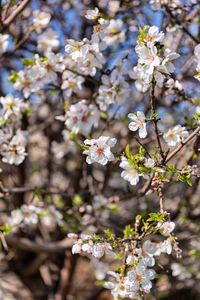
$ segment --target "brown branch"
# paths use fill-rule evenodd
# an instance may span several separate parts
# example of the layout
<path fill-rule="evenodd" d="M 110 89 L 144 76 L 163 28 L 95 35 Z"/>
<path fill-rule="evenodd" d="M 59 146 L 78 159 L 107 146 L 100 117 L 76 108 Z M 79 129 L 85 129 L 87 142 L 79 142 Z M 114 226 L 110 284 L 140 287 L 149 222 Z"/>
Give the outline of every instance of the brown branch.
<path fill-rule="evenodd" d="M 20 238 L 15 236 L 11 234 L 10 234 L 5 237 L 5 239 L 7 244 L 12 248 L 27 251 L 37 253 L 63 253 L 67 250 L 72 248 L 73 241 L 67 238 L 64 239 L 60 241 L 52 242 L 41 241 L 41 242 L 30 241 L 29 239 L 25 238 Z"/>
<path fill-rule="evenodd" d="M 2 19 L 5 19 L 7 16 L 8 11 L 12 3 L 12 0 L 9 0 L 7 4 L 6 4 L 2 13 Z"/>
<path fill-rule="evenodd" d="M 158 127 L 158 120 L 156 116 L 154 117 L 153 118 L 154 129 L 155 131 L 156 139 L 160 154 L 161 158 L 162 158 L 162 162 L 164 161 L 165 157 L 162 147 L 162 145 L 160 139 Z M 151 108 L 151 112 L 154 116 L 156 114 L 156 110 L 155 109 L 156 105 L 155 90 L 155 83 L 153 80 L 152 84 L 151 93 L 151 102 L 150 100 Z"/>
<path fill-rule="evenodd" d="M 17 17 L 25 8 L 28 4 L 29 4 L 30 0 L 23 0 L 13 11 L 4 21 L 3 19 L 3 24 L 4 28 L 8 27 Z"/>
<path fill-rule="evenodd" d="M 72 254 L 68 252 L 65 257 L 64 265 L 61 271 L 61 275 L 60 282 L 59 286 L 58 291 L 55 297 L 55 300 L 65 300 L 67 295 L 68 295 L 71 287 L 74 274 L 77 263 L 77 256 Z"/>
<path fill-rule="evenodd" d="M 192 35 L 188 29 L 174 16 L 172 12 L 167 5 L 165 5 L 165 9 L 168 14 L 173 21 L 182 28 L 183 32 L 187 34 L 194 42 L 198 44 L 200 42 L 196 37 Z"/>
<path fill-rule="evenodd" d="M 0 192 L 6 194 L 19 194 L 29 192 L 35 193 L 38 192 L 42 195 L 62 195 L 64 197 L 68 197 L 70 200 L 71 198 L 68 193 L 60 191 L 54 190 L 46 190 L 42 188 L 37 189 L 36 187 L 22 187 L 4 188 L 2 185 L 2 183 L 0 183 Z"/>

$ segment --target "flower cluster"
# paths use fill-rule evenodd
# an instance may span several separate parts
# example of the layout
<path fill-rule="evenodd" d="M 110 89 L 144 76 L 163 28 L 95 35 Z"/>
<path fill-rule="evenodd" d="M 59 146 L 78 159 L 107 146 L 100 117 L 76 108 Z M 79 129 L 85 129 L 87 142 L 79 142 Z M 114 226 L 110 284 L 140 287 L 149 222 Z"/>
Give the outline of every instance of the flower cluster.
<path fill-rule="evenodd" d="M 44 58 L 36 54 L 33 59 L 24 59 L 25 66 L 26 66 L 24 70 L 19 71 L 18 73 L 14 73 L 10 80 L 14 83 L 13 86 L 16 90 L 23 92 L 24 97 L 27 98 L 33 93 L 41 92 L 39 91 L 44 88 L 44 86 L 51 83 L 55 83 L 58 77 L 58 73 L 64 72 L 65 66 L 63 62 L 64 58 L 62 54 L 55 54 L 52 52 L 48 52 L 47 56 Z"/>
<path fill-rule="evenodd" d="M 155 165 L 155 161 L 151 158 L 139 157 L 141 167 L 139 168 L 137 167 L 137 163 L 135 163 L 134 158 L 134 156 L 131 156 L 127 158 L 124 155 L 121 160 L 120 166 L 123 170 L 121 174 L 121 176 L 124 180 L 128 181 L 131 185 L 137 185 L 138 181 L 139 183 L 139 178 L 141 175 L 144 179 L 148 179 L 150 174 L 152 170 Z"/>
<path fill-rule="evenodd" d="M 130 93 L 130 89 L 129 85 L 125 80 L 126 69 L 123 64 L 123 62 L 120 62 L 112 72 L 108 75 L 103 75 L 101 78 L 102 86 L 101 84 L 98 91 L 98 95 L 96 99 L 96 100 L 99 105 L 101 110 L 106 111 L 111 104 L 119 104 L 125 101 L 128 97 Z"/>
<path fill-rule="evenodd" d="M 100 258 L 104 256 L 105 254 L 109 254 L 112 252 L 112 248 L 110 244 L 106 242 L 99 242 L 95 243 L 93 240 L 93 237 L 90 235 L 85 234 L 81 234 L 79 238 L 78 237 L 76 234 L 68 234 L 68 237 L 71 238 L 76 239 L 76 241 L 73 246 L 72 249 L 72 253 L 74 254 L 78 254 L 82 252 L 84 253 L 91 254 L 96 258 Z"/>
<path fill-rule="evenodd" d="M 62 226 L 63 224 L 63 218 L 60 212 L 52 205 L 50 205 L 46 208 L 44 208 L 30 204 L 31 205 L 24 204 L 18 209 L 12 210 L 11 215 L 8 219 L 7 221 L 7 225 L 11 227 L 13 231 L 15 231 L 20 228 L 24 228 L 26 226 L 36 226 L 40 220 L 43 225 L 50 231 L 56 230 L 55 229 L 57 225 Z"/>
<path fill-rule="evenodd" d="M 115 300 L 119 300 L 119 297 L 123 298 L 138 299 L 136 300 L 142 299 L 143 295 L 150 292 L 152 288 L 152 281 L 156 276 L 156 272 L 153 267 L 154 267 L 156 262 L 155 258 L 159 256 L 163 253 L 170 255 L 172 253 L 173 245 L 176 242 L 172 234 L 175 227 L 173 222 L 163 220 L 158 222 L 154 230 L 167 238 L 163 241 L 159 242 L 153 242 L 149 239 L 145 239 L 145 241 L 137 246 L 137 242 L 131 241 L 131 238 L 126 238 L 132 231 L 131 227 L 126 227 L 125 231 L 125 239 L 115 238 L 114 234 L 105 231 L 107 234 L 107 239 L 103 240 L 97 235 L 93 236 L 85 234 L 81 234 L 79 238 L 76 234 L 69 233 L 68 237 L 75 240 L 72 250 L 72 254 L 79 254 L 81 253 L 90 254 L 96 258 L 99 259 L 107 255 L 112 255 L 112 257 L 117 257 L 118 251 L 122 251 L 121 247 L 125 247 L 125 254 L 123 255 L 124 267 L 118 269 L 118 271 L 108 271 L 107 275 L 112 279 L 104 282 L 104 287 L 111 290 L 111 292 Z M 104 274 L 103 278 L 105 278 Z"/>
<path fill-rule="evenodd" d="M 77 103 L 70 106 L 68 110 L 66 112 L 65 116 L 58 116 L 57 119 L 64 121 L 67 128 L 69 130 L 77 134 L 78 133 L 82 134 L 85 136 L 89 135 L 91 131 L 92 127 L 97 127 L 98 125 L 99 120 L 100 116 L 99 111 L 95 105 L 91 104 L 89 104 L 86 100 L 82 100 Z"/>
<path fill-rule="evenodd" d="M 63 139 L 62 142 L 53 141 L 52 144 L 52 152 L 56 159 L 60 159 L 62 158 L 70 152 L 75 152 L 76 150 L 75 145 L 73 141 L 69 132 L 65 129 L 62 131 L 62 135 Z"/>
<path fill-rule="evenodd" d="M 156 86 L 162 88 L 164 81 L 169 75 L 175 71 L 175 68 L 172 61 L 179 57 L 179 54 L 176 53 L 167 48 L 163 48 L 164 33 L 159 31 L 159 29 L 155 26 L 150 27 L 145 25 L 144 29 L 140 29 L 140 34 L 135 50 L 139 58 L 138 65 L 134 68 L 134 72 L 130 76 L 135 76 L 136 80 L 136 87 L 139 91 L 146 92 L 151 86 L 154 81 Z"/>
<path fill-rule="evenodd" d="M 33 18 L 32 22 L 33 22 L 32 26 L 34 30 L 38 33 L 39 33 L 43 30 L 42 29 L 46 28 L 50 21 L 51 17 L 52 16 L 48 13 L 44 11 L 36 10 L 34 10 L 33 13 Z"/>
<path fill-rule="evenodd" d="M 101 52 L 103 50 L 101 46 L 102 45 L 98 43 L 98 41 L 93 38 L 94 39 L 89 40 L 85 38 L 81 41 L 77 41 L 70 39 L 67 40 L 67 44 L 65 47 L 65 51 L 67 55 L 71 58 L 72 62 L 76 63 L 76 68 L 79 73 L 86 75 L 94 76 L 96 74 L 97 70 L 102 68 L 105 62 L 105 58 Z"/>
<path fill-rule="evenodd" d="M 113 272 L 108 272 L 108 275 L 111 275 L 116 280 L 112 281 L 107 281 L 104 283 L 104 287 L 111 290 L 111 292 L 115 300 L 119 300 L 119 297 L 123 298 L 138 299 L 136 300 L 142 299 L 142 295 L 146 293 L 150 293 L 153 285 L 152 281 L 156 276 L 156 271 L 152 268 L 155 264 L 155 256 L 159 256 L 163 253 L 170 255 L 172 251 L 172 247 L 170 239 L 166 239 L 165 241 L 158 243 L 154 243 L 147 239 L 143 244 L 141 248 L 137 248 L 134 250 L 134 254 L 129 254 L 126 259 L 126 263 L 128 271 L 123 277 L 119 273 Z"/>
<path fill-rule="evenodd" d="M 18 165 L 22 163 L 26 156 L 25 148 L 27 143 L 26 132 L 20 129 L 22 121 L 23 114 L 26 114 L 29 110 L 29 104 L 23 100 L 18 98 L 14 98 L 12 95 L 8 95 L 0 98 L 0 103 L 2 107 L 0 111 L 1 135 L 1 140 L 0 153 L 2 157 L 2 161 L 9 164 L 13 164 Z"/>

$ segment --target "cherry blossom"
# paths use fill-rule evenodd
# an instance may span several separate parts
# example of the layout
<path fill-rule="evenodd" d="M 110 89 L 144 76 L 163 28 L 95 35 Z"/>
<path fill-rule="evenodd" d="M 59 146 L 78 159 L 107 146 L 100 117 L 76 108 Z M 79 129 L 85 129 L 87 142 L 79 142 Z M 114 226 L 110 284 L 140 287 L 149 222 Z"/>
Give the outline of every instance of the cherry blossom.
<path fill-rule="evenodd" d="M 93 126 L 95 127 L 98 125 L 99 117 L 100 117 L 99 112 L 96 106 L 92 104 L 88 104 L 86 100 L 81 100 L 81 101 L 77 103 L 70 106 L 65 115 L 66 116 L 57 117 L 57 119 L 64 121 L 67 128 L 77 134 L 78 133 L 82 134 L 86 136 L 90 133 Z"/>
<path fill-rule="evenodd" d="M 171 129 L 168 130 L 163 136 L 164 140 L 165 140 L 169 147 L 173 147 L 180 143 L 182 139 L 185 139 L 189 134 L 187 130 L 183 127 L 181 125 L 177 125 Z"/>
<path fill-rule="evenodd" d="M 48 28 L 48 29 L 39 35 L 37 41 L 37 48 L 39 52 L 43 52 L 45 53 L 49 51 L 54 51 L 58 49 L 59 45 L 58 35 L 57 32 L 50 28 Z"/>
<path fill-rule="evenodd" d="M 140 138 L 145 138 L 147 135 L 146 127 L 145 116 L 143 112 L 139 111 L 135 113 L 130 113 L 129 112 L 128 117 L 132 120 L 129 125 L 129 129 L 132 131 L 137 131 L 139 128 L 139 134 Z"/>
<path fill-rule="evenodd" d="M 127 159 L 128 158 L 122 157 L 122 162 L 121 160 L 120 167 L 125 170 L 121 173 L 122 178 L 123 178 L 129 182 L 130 182 L 131 185 L 136 185 L 139 181 L 139 176 L 141 176 L 135 168 L 131 165 L 129 163 Z"/>
<path fill-rule="evenodd" d="M 86 145 L 89 145 L 89 149 L 84 151 L 83 153 L 87 155 L 88 155 L 86 159 L 87 163 L 90 164 L 96 162 L 102 165 L 106 165 L 109 161 L 113 161 L 115 158 L 112 152 L 111 153 L 111 148 L 114 147 L 117 141 L 115 138 L 108 137 L 104 136 L 102 136 L 97 139 L 88 140 L 88 139 L 84 141 L 85 146 Z"/>
<path fill-rule="evenodd" d="M 33 23 L 34 31 L 35 29 L 37 33 L 40 33 L 43 28 L 46 28 L 50 21 L 51 17 L 52 16 L 48 13 L 44 11 L 36 10 L 34 10 L 33 13 Z"/>
<path fill-rule="evenodd" d="M 6 53 L 6 51 L 8 47 L 9 41 L 8 42 L 9 36 L 8 34 L 0 34 L 0 55 L 2 55 L 5 51 Z"/>
<path fill-rule="evenodd" d="M 85 17 L 90 20 L 96 20 L 99 16 L 99 10 L 96 6 L 96 8 L 92 10 L 87 10 Z"/>

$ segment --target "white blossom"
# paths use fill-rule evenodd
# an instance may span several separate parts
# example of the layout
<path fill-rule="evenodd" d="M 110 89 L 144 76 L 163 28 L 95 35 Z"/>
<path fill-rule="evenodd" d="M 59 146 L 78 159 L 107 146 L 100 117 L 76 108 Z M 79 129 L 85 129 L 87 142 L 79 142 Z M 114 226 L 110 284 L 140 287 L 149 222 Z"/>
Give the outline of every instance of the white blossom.
<path fill-rule="evenodd" d="M 148 168 L 153 168 L 155 165 L 155 160 L 151 158 L 147 158 L 149 159 L 145 158 L 144 166 Z"/>
<path fill-rule="evenodd" d="M 41 211 L 33 205 L 27 205 L 25 204 L 21 206 L 21 210 L 23 214 L 23 221 L 25 225 L 35 225 L 37 224 L 39 219 L 38 218 L 38 213 Z"/>
<path fill-rule="evenodd" d="M 81 253 L 82 248 L 82 244 L 78 242 L 76 243 L 72 246 L 72 254 L 77 254 Z"/>
<path fill-rule="evenodd" d="M 43 52 L 45 53 L 49 51 L 55 51 L 59 47 L 59 43 L 58 36 L 57 32 L 50 28 L 47 29 L 47 30 L 38 36 L 37 41 L 37 48 L 39 52 Z"/>
<path fill-rule="evenodd" d="M 95 39 L 89 40 L 85 38 L 81 41 L 77 41 L 70 39 L 67 40 L 67 44 L 65 47 L 65 52 L 70 56 L 72 60 L 76 62 L 76 67 L 79 73 L 86 75 L 94 76 L 96 73 L 97 69 L 101 69 L 104 63 L 105 63 L 105 59 L 102 53 L 101 52 L 101 48 L 98 40 Z"/>
<path fill-rule="evenodd" d="M 85 80 L 84 77 L 78 75 L 70 71 L 66 70 L 65 70 L 62 75 L 62 79 L 63 81 L 61 87 L 61 88 L 64 92 L 65 97 L 71 97 L 72 93 L 79 93 L 82 89 L 82 85 Z"/>
<path fill-rule="evenodd" d="M 147 35 L 145 37 L 145 41 L 148 47 L 155 46 L 153 45 L 157 42 L 162 43 L 164 39 L 164 34 L 161 30 L 161 32 L 159 32 L 159 28 L 155 26 L 151 26 L 148 31 Z"/>
<path fill-rule="evenodd" d="M 14 98 L 13 95 L 9 94 L 4 97 L 0 97 L 0 102 L 2 106 L 1 114 L 1 118 L 4 120 L 10 121 L 12 119 L 17 118 L 20 116 L 20 112 L 22 112 L 25 107 L 24 103 L 21 99 L 17 98 Z"/>
<path fill-rule="evenodd" d="M 122 158 L 122 162 L 121 160 L 120 166 L 123 170 L 124 169 L 121 174 L 121 177 L 125 179 L 124 180 L 128 181 L 131 185 L 136 185 L 139 181 L 139 176 L 141 176 L 135 168 L 128 162 L 127 158 L 123 157 Z"/>
<path fill-rule="evenodd" d="M 125 39 L 125 31 L 123 28 L 123 21 L 119 19 L 115 20 L 116 19 L 111 19 L 105 29 L 105 33 L 104 42 L 108 45 L 112 45 L 114 44 L 123 42 Z"/>
<path fill-rule="evenodd" d="M 149 48 L 144 45 L 140 46 L 141 45 L 137 45 L 136 48 L 136 53 L 138 54 L 139 58 L 138 62 L 140 63 L 138 64 L 143 64 L 147 66 L 146 70 L 149 74 L 153 74 L 154 70 L 155 67 L 159 66 L 161 61 L 158 55 L 157 54 L 157 48 L 154 46 L 150 48 Z"/>
<path fill-rule="evenodd" d="M 97 258 L 102 258 L 100 257 L 104 256 L 104 245 L 100 243 L 98 243 L 94 245 L 93 248 L 92 255 Z"/>
<path fill-rule="evenodd" d="M 139 111 L 135 112 L 137 113 L 130 113 L 129 112 L 128 117 L 132 120 L 129 125 L 129 129 L 132 131 L 135 131 L 139 129 L 139 134 L 140 138 L 145 138 L 147 135 L 146 127 L 145 116 L 143 112 Z"/>
<path fill-rule="evenodd" d="M 179 144 L 180 144 L 181 140 L 187 138 L 189 134 L 187 130 L 183 127 L 180 125 L 176 125 L 176 126 L 168 130 L 163 136 L 164 140 L 165 140 L 169 147 L 173 147 Z"/>
<path fill-rule="evenodd" d="M 134 67 L 132 71 L 129 72 L 130 76 L 131 77 L 136 79 L 136 88 L 142 92 L 146 92 L 150 87 L 153 81 L 155 82 L 157 87 L 162 88 L 164 82 L 166 78 L 170 76 L 170 74 L 174 72 L 175 68 L 172 62 L 173 60 L 178 58 L 180 55 L 174 52 L 169 49 L 165 49 L 161 51 L 160 46 L 163 42 L 164 36 L 163 32 L 159 32 L 159 30 L 156 26 L 152 26 L 146 30 L 140 38 L 135 48 L 136 52 L 139 57 L 137 66 Z"/>
<path fill-rule="evenodd" d="M 96 99 L 96 100 L 99 105 L 101 110 L 106 111 L 110 104 L 118 104 L 122 102 L 128 97 L 130 93 L 130 89 L 129 85 L 125 80 L 121 73 L 120 74 L 116 68 L 109 76 L 105 75 L 101 76 L 102 85 L 100 85 L 98 93 L 99 93 L 97 98 Z"/>
<path fill-rule="evenodd" d="M 97 108 L 94 104 L 88 104 L 86 100 L 81 100 L 81 101 L 77 103 L 70 106 L 66 113 L 64 117 L 58 117 L 56 118 L 65 121 L 65 124 L 68 129 L 75 133 L 79 133 L 85 135 L 83 136 L 87 136 L 91 131 L 93 126 L 96 127 L 98 126 L 98 123 L 100 116 L 99 112 Z"/>
<path fill-rule="evenodd" d="M 8 47 L 9 41 L 8 42 L 9 36 L 8 34 L 0 34 L 0 55 L 1 55 L 6 52 L 6 51 Z"/>
<path fill-rule="evenodd" d="M 96 20 L 99 16 L 99 10 L 96 6 L 95 9 L 87 10 L 85 17 L 90 20 Z"/>
<path fill-rule="evenodd" d="M 36 10 L 34 10 L 33 13 L 33 26 L 37 33 L 40 33 L 43 28 L 47 27 L 48 23 L 49 24 L 51 17 L 52 16 L 48 13 L 44 11 Z"/>
<path fill-rule="evenodd" d="M 89 149 L 84 151 L 83 153 L 87 155 L 87 156 L 86 160 L 88 164 L 92 164 L 92 163 L 96 162 L 100 164 L 105 165 L 110 161 L 112 161 L 115 159 L 114 156 L 111 151 L 111 148 L 114 147 L 117 141 L 115 138 L 113 138 L 105 136 L 102 136 L 97 139 L 88 140 L 88 139 L 84 141 L 85 146 L 86 145 L 89 145 Z"/>
<path fill-rule="evenodd" d="M 169 236 L 173 231 L 175 227 L 175 223 L 173 222 L 165 222 L 161 224 L 158 224 L 159 229 L 160 227 L 161 233 L 165 236 Z"/>
<path fill-rule="evenodd" d="M 3 156 L 2 161 L 9 164 L 13 164 L 18 165 L 22 163 L 27 155 L 27 154 L 25 151 L 26 142 L 27 142 L 23 132 L 19 130 L 18 130 L 11 140 L 10 143 L 6 144 L 3 144 L 1 151 L 1 155 Z"/>
<path fill-rule="evenodd" d="M 63 224 L 63 220 L 62 214 L 54 207 L 56 206 L 51 205 L 49 206 L 48 206 L 47 210 L 44 215 L 41 216 L 41 221 L 44 226 L 50 231 L 56 230 L 55 229 L 57 225 L 62 226 Z"/>

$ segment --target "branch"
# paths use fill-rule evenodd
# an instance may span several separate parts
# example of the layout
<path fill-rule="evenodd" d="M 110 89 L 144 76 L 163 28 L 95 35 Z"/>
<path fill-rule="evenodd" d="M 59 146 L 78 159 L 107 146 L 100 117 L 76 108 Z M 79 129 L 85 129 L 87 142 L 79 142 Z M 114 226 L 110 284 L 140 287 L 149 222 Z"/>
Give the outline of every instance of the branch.
<path fill-rule="evenodd" d="M 67 238 L 64 239 L 60 241 L 52 242 L 48 242 L 44 241 L 38 242 L 30 241 L 29 239 L 25 238 L 20 238 L 10 234 L 5 237 L 5 239 L 6 243 L 11 247 L 13 248 L 31 252 L 39 253 L 43 252 L 44 253 L 63 253 L 67 250 L 68 250 L 72 247 L 73 241 Z"/>
<path fill-rule="evenodd" d="M 165 157 L 164 154 L 162 147 L 162 145 L 160 139 L 158 127 L 158 121 L 157 117 L 154 117 L 153 120 L 154 127 L 156 138 L 157 143 L 162 161 L 163 162 Z M 153 80 L 152 84 L 151 93 L 151 97 L 150 101 L 151 107 L 151 111 L 153 115 L 156 114 L 156 110 L 155 108 L 156 104 L 155 91 L 155 81 Z"/>
<path fill-rule="evenodd" d="M 168 7 L 169 6 L 165 5 L 165 9 L 167 13 L 168 13 L 172 20 L 174 20 L 176 24 L 178 24 L 182 29 L 194 42 L 198 44 L 200 42 L 196 37 L 192 35 L 188 29 L 174 16 L 172 12 Z"/>
<path fill-rule="evenodd" d="M 71 198 L 68 193 L 56 190 L 46 190 L 42 188 L 37 189 L 36 187 L 28 187 L 30 186 L 24 187 L 23 187 L 4 188 L 0 182 L 0 192 L 6 194 L 19 194 L 29 192 L 36 193 L 37 191 L 42 195 L 60 195 L 64 197 L 66 197 L 70 200 Z"/>
<path fill-rule="evenodd" d="M 30 0 L 23 0 L 16 8 L 3 22 L 3 24 L 4 28 L 8 27 L 16 18 L 24 9 L 28 4 L 29 4 Z"/>

